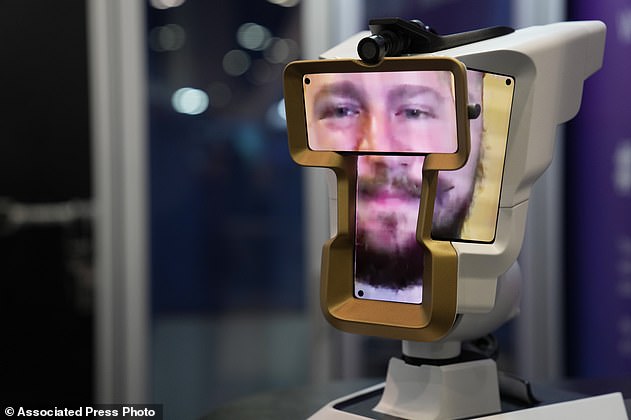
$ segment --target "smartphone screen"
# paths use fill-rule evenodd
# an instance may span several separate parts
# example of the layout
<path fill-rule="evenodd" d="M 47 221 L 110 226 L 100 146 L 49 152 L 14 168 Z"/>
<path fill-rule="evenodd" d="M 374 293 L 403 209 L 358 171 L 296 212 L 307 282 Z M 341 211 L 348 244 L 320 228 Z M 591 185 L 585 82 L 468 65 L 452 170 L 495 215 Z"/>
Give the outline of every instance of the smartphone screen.
<path fill-rule="evenodd" d="M 422 304 L 423 247 L 415 240 L 421 191 L 423 153 L 452 153 L 457 151 L 456 123 L 452 74 L 446 71 L 401 72 L 333 73 L 304 75 L 303 82 L 309 148 L 315 150 L 357 152 L 357 184 L 354 259 L 354 294 L 355 298 Z M 468 104 L 480 104 L 482 111 L 478 118 L 470 120 L 471 150 L 467 163 L 457 171 L 440 171 L 433 215 L 432 236 L 435 240 L 489 242 L 494 241 L 514 85 L 514 80 L 510 77 L 471 70 L 467 70 Z"/>
<path fill-rule="evenodd" d="M 328 73 L 304 75 L 305 104 L 309 146 L 312 150 L 321 151 L 399 153 L 453 153 L 457 151 L 456 121 L 453 91 L 453 75 L 448 71 L 416 71 L 341 73 Z"/>

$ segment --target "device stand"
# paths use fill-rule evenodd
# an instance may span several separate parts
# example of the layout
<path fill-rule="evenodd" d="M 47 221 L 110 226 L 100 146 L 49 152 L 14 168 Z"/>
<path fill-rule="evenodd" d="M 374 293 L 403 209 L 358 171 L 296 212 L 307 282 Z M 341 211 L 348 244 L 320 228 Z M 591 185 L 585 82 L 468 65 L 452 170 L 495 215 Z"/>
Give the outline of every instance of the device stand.
<path fill-rule="evenodd" d="M 503 413 L 499 392 L 499 382 L 495 362 L 489 358 L 467 361 L 437 360 L 439 364 L 426 364 L 416 365 L 397 358 L 392 358 L 389 364 L 386 382 L 375 385 L 331 402 L 311 416 L 309 420 L 342 420 L 385 419 L 436 420 L 468 418 L 491 418 L 499 420 L 520 420 L 572 418 L 578 420 L 592 420 L 596 418 L 605 418 L 609 420 L 629 420 L 621 393 L 614 393 L 591 397 L 586 397 L 574 394 L 553 396 L 542 403 L 532 399 L 532 395 L 522 396 L 531 392 L 529 388 L 510 390 L 516 385 L 521 388 L 520 381 L 511 380 L 512 384 L 506 388 L 505 378 L 501 389 L 528 403 L 524 407 L 517 406 Z"/>
<path fill-rule="evenodd" d="M 434 343 L 423 343 L 403 342 L 403 350 L 405 361 L 399 358 L 390 359 L 385 383 L 361 391 L 330 403 L 314 414 L 310 419 L 314 420 L 349 419 L 367 418 L 342 409 L 354 401 L 360 400 L 363 396 L 383 391 L 379 402 L 373 411 L 404 419 L 432 420 L 462 418 L 501 412 L 501 405 L 496 364 L 492 359 L 485 358 L 477 360 L 463 361 L 457 359 L 460 353 L 460 342 Z"/>
<path fill-rule="evenodd" d="M 490 359 L 485 359 L 439 366 L 431 365 L 414 366 L 406 363 L 402 359 L 392 358 L 389 363 L 387 377 L 381 400 L 374 410 L 378 412 L 406 419 L 418 419 L 429 420 L 462 418 L 497 413 L 501 410 L 496 363 Z"/>

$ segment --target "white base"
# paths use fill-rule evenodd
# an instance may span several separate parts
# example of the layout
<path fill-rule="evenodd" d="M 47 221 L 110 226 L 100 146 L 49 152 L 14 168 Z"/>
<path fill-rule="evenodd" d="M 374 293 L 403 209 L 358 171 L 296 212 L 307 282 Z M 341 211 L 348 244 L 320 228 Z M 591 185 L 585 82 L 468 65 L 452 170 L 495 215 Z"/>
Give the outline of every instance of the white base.
<path fill-rule="evenodd" d="M 611 420 L 629 420 L 621 393 L 613 393 L 599 396 L 546 405 L 522 410 L 477 418 L 477 420 L 556 420 L 561 419 L 584 420 L 604 419 Z M 350 399 L 382 388 L 384 384 L 382 383 L 334 401 L 325 406 L 308 419 L 311 420 L 373 420 L 370 418 L 338 410 L 334 406 Z"/>
<path fill-rule="evenodd" d="M 410 365 L 397 358 L 390 358 L 385 388 L 381 400 L 374 410 L 378 412 L 406 419 L 430 420 L 462 418 L 501 412 L 497 370 L 495 362 L 489 359 L 438 366 L 424 365 L 418 366 Z"/>
<path fill-rule="evenodd" d="M 410 365 L 397 358 L 391 358 L 389 364 L 385 386 L 378 385 L 329 404 L 311 417 L 312 420 L 325 419 L 359 419 L 364 417 L 336 410 L 334 406 L 338 403 L 374 390 L 384 387 L 381 399 L 374 411 L 405 419 L 432 420 L 460 418 L 497 413 L 501 411 L 496 364 L 490 359 L 439 366 L 424 365 L 418 366 Z"/>
<path fill-rule="evenodd" d="M 443 419 L 472 418 L 492 420 L 556 420 L 563 418 L 578 420 L 592 420 L 596 418 L 611 420 L 629 420 L 621 393 L 616 393 L 553 404 L 500 414 L 501 408 L 495 363 L 491 360 L 485 360 L 441 366 L 409 366 L 399 359 L 390 359 L 387 379 L 385 383 L 375 385 L 331 402 L 311 416 L 309 420 L 357 420 L 369 418 L 334 408 L 340 404 L 347 403 L 353 399 L 384 388 L 381 400 L 373 410 L 403 419 L 436 420 Z"/>

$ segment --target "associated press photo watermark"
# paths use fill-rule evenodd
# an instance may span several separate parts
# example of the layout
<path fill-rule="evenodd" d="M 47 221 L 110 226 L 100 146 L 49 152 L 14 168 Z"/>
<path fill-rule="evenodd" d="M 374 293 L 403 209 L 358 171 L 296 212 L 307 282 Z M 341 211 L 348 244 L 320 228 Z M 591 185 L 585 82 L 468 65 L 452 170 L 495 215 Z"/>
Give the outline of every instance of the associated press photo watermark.
<path fill-rule="evenodd" d="M 4 412 L 5 418 L 20 418 L 28 417 L 47 418 L 105 418 L 138 419 L 148 419 L 163 420 L 163 407 L 159 404 L 106 404 L 86 405 L 69 407 L 57 406 L 31 406 L 15 404 L 10 406 L 4 406 Z"/>

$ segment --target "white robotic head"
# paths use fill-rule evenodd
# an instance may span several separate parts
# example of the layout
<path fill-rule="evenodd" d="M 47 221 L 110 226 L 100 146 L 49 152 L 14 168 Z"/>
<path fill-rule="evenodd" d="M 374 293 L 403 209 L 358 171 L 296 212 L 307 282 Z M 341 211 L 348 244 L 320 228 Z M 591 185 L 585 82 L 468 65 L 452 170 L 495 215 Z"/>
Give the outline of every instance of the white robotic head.
<path fill-rule="evenodd" d="M 478 337 L 492 331 L 517 312 L 520 276 L 515 262 L 522 244 L 531 187 L 551 162 L 557 126 L 573 117 L 579 110 L 583 81 L 601 67 L 605 37 L 603 22 L 564 22 L 528 28 L 434 52 L 385 59 L 369 65 L 359 59 L 357 45 L 372 34 L 363 31 L 321 55 L 323 60 L 289 63 L 285 73 L 285 91 L 290 153 L 300 165 L 332 168 L 338 179 L 332 193 L 337 205 L 337 233 L 323 248 L 321 303 L 326 317 L 333 325 L 345 331 L 420 342 L 455 341 Z M 476 106 L 481 105 L 481 115 L 475 115 Z"/>

